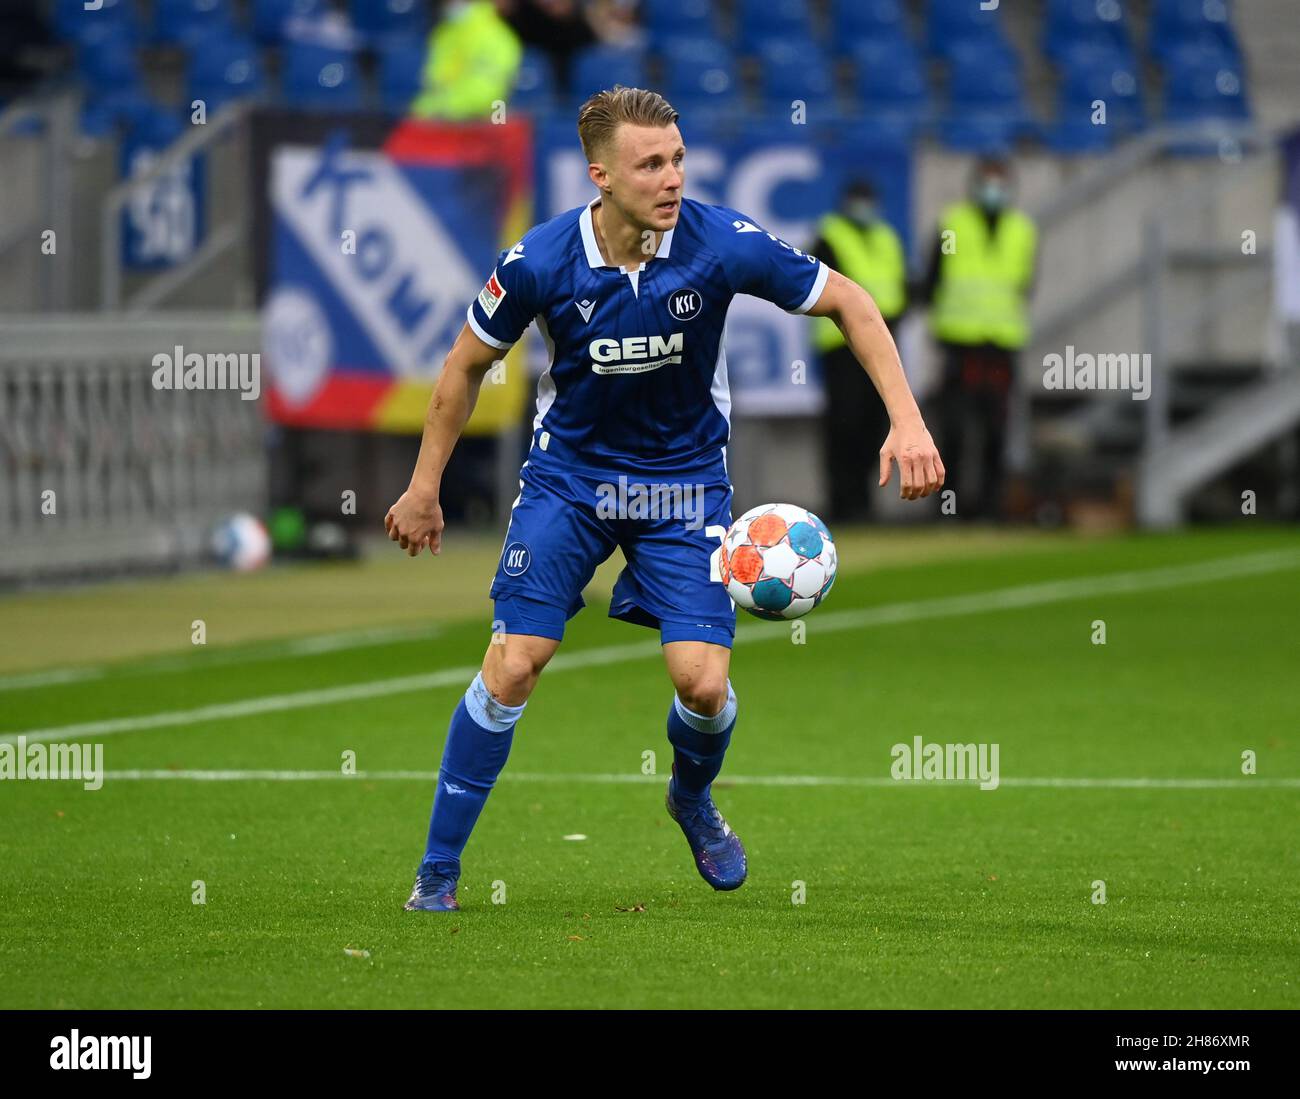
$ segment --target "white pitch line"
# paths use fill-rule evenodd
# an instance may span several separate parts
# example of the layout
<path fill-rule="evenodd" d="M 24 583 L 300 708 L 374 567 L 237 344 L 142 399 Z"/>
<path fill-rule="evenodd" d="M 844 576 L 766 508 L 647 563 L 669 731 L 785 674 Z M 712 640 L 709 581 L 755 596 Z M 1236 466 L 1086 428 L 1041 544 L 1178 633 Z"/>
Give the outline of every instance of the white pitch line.
<path fill-rule="evenodd" d="M 1218 559 L 1186 565 L 1019 586 L 958 596 L 892 604 L 855 611 L 830 612 L 811 620 L 809 629 L 823 634 L 877 625 L 1029 607 L 1100 595 L 1127 594 L 1260 574 L 1300 567 L 1300 551 L 1288 550 Z M 29 742 L 97 736 L 230 719 L 468 684 L 479 671 L 478 664 L 417 675 L 210 705 L 195 708 L 0 734 L 0 743 L 13 743 L 21 735 Z M 548 673 L 619 663 L 660 654 L 661 645 L 657 640 L 557 654 L 546 667 Z M 772 629 L 756 625 L 737 633 L 736 644 L 789 639 L 789 633 L 775 622 Z"/>
<path fill-rule="evenodd" d="M 433 783 L 436 772 L 400 770 L 360 772 L 348 776 L 337 770 L 192 770 L 151 769 L 106 771 L 103 779 L 134 781 L 164 780 L 210 782 L 398 781 Z M 1300 789 L 1300 778 L 1265 778 L 1257 777 L 1224 779 L 1202 778 L 1074 778 L 1008 777 L 1000 779 L 1000 786 L 1028 788 L 1095 789 Z M 724 775 L 715 783 L 721 788 L 731 785 L 782 787 L 897 787 L 954 786 L 977 787 L 979 780 L 907 781 L 884 777 L 791 775 L 756 776 Z M 664 777 L 640 774 L 516 773 L 505 771 L 500 778 L 511 782 L 557 784 L 660 784 Z"/>
<path fill-rule="evenodd" d="M 400 641 L 433 639 L 441 634 L 441 626 L 423 625 L 354 630 L 268 642 L 247 648 L 216 649 L 209 653 L 147 658 L 119 668 L 109 665 L 70 666 L 31 673 L 0 677 L 0 692 L 49 686 L 99 679 L 111 673 L 134 676 L 208 670 L 215 667 L 260 663 L 292 657 L 317 655 L 396 643 Z"/>

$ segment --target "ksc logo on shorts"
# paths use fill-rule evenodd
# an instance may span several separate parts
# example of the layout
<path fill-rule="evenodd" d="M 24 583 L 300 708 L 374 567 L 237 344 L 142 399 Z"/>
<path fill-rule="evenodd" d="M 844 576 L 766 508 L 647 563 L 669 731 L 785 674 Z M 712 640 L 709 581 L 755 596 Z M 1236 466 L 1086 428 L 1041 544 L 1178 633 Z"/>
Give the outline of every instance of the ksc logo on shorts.
<path fill-rule="evenodd" d="M 510 576 L 518 576 L 523 574 L 529 566 L 531 557 L 528 547 L 523 542 L 512 542 L 506 548 L 503 555 L 503 571 Z"/>
<path fill-rule="evenodd" d="M 692 288 L 681 288 L 670 295 L 668 299 L 668 308 L 670 313 L 676 320 L 685 321 L 693 319 L 702 311 L 702 296 Z"/>

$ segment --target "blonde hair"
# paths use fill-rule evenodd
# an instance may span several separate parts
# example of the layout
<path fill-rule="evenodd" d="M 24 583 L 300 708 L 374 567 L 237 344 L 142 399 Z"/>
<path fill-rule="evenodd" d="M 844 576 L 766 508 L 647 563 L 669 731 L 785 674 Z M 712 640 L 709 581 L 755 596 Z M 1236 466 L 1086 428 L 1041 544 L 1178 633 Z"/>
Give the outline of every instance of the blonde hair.
<path fill-rule="evenodd" d="M 626 123 L 643 126 L 667 127 L 678 121 L 679 113 L 658 92 L 616 85 L 611 89 L 598 92 L 591 96 L 579 110 L 577 126 L 581 143 L 589 162 L 595 161 L 597 153 L 606 147 L 613 137 L 619 124 Z"/>

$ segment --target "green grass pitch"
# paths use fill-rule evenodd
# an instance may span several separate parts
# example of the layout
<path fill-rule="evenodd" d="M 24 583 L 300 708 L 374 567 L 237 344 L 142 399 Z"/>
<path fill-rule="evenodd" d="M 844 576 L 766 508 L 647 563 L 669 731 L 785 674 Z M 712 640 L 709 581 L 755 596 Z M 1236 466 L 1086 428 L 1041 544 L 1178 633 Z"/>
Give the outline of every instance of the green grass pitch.
<path fill-rule="evenodd" d="M 8 1008 L 251 1007 L 928 1007 L 1300 1008 L 1300 540 L 1293 530 L 1261 529 L 1079 540 L 908 535 L 906 552 L 892 552 L 890 534 L 849 533 L 837 587 L 795 645 L 789 626 L 743 619 L 732 668 L 741 714 L 716 800 L 749 849 L 750 879 L 737 893 L 715 894 L 699 877 L 662 801 L 671 755 L 663 729 L 671 692 L 652 632 L 608 620 L 598 600 L 570 624 L 560 663 L 546 672 L 517 731 L 511 760 L 466 851 L 458 914 L 402 911 L 421 850 L 446 721 L 488 643 L 488 602 L 472 617 L 430 585 L 485 592 L 482 556 L 387 563 L 369 621 L 403 621 L 406 632 L 291 646 L 276 637 L 321 634 L 322 575 L 355 599 L 350 571 L 278 570 L 266 577 L 139 583 L 114 604 L 92 591 L 8 598 L 0 607 L 9 663 L 0 686 L 0 737 L 42 729 L 58 741 L 103 743 L 107 781 L 93 793 L 72 782 L 0 781 L 0 1006 Z M 998 744 L 1001 786 L 891 781 L 891 745 L 912 740 Z M 73 649 L 79 613 L 86 630 L 105 633 L 105 659 L 92 671 L 23 679 L 39 669 L 20 657 L 62 630 Z M 226 646 L 220 600 L 254 585 L 280 596 L 264 637 Z M 171 654 L 133 640 L 160 611 L 176 620 Z M 216 633 L 203 648 L 190 645 L 190 621 L 206 611 Z M 645 751 L 656 752 L 658 775 L 642 775 Z M 345 752 L 355 752 L 359 775 L 341 774 Z M 1256 774 L 1241 773 L 1245 751 L 1255 753 Z"/>

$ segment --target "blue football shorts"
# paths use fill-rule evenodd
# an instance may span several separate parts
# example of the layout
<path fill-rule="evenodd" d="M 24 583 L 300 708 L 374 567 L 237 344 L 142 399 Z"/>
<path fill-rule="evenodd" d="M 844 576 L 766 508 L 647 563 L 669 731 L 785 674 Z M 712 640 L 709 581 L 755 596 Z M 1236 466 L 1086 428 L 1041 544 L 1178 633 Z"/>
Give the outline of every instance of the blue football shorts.
<path fill-rule="evenodd" d="M 566 622 L 586 605 L 581 594 L 599 565 L 620 547 L 627 562 L 613 589 L 609 616 L 659 630 L 662 642 L 700 640 L 731 647 L 737 612 L 718 574 L 718 550 L 731 521 L 731 490 L 722 461 L 714 462 L 706 473 L 610 473 L 585 466 L 550 437 L 545 452 L 536 441 L 520 473 L 521 490 L 514 505 L 490 595 L 496 601 L 494 631 L 562 639 Z"/>

